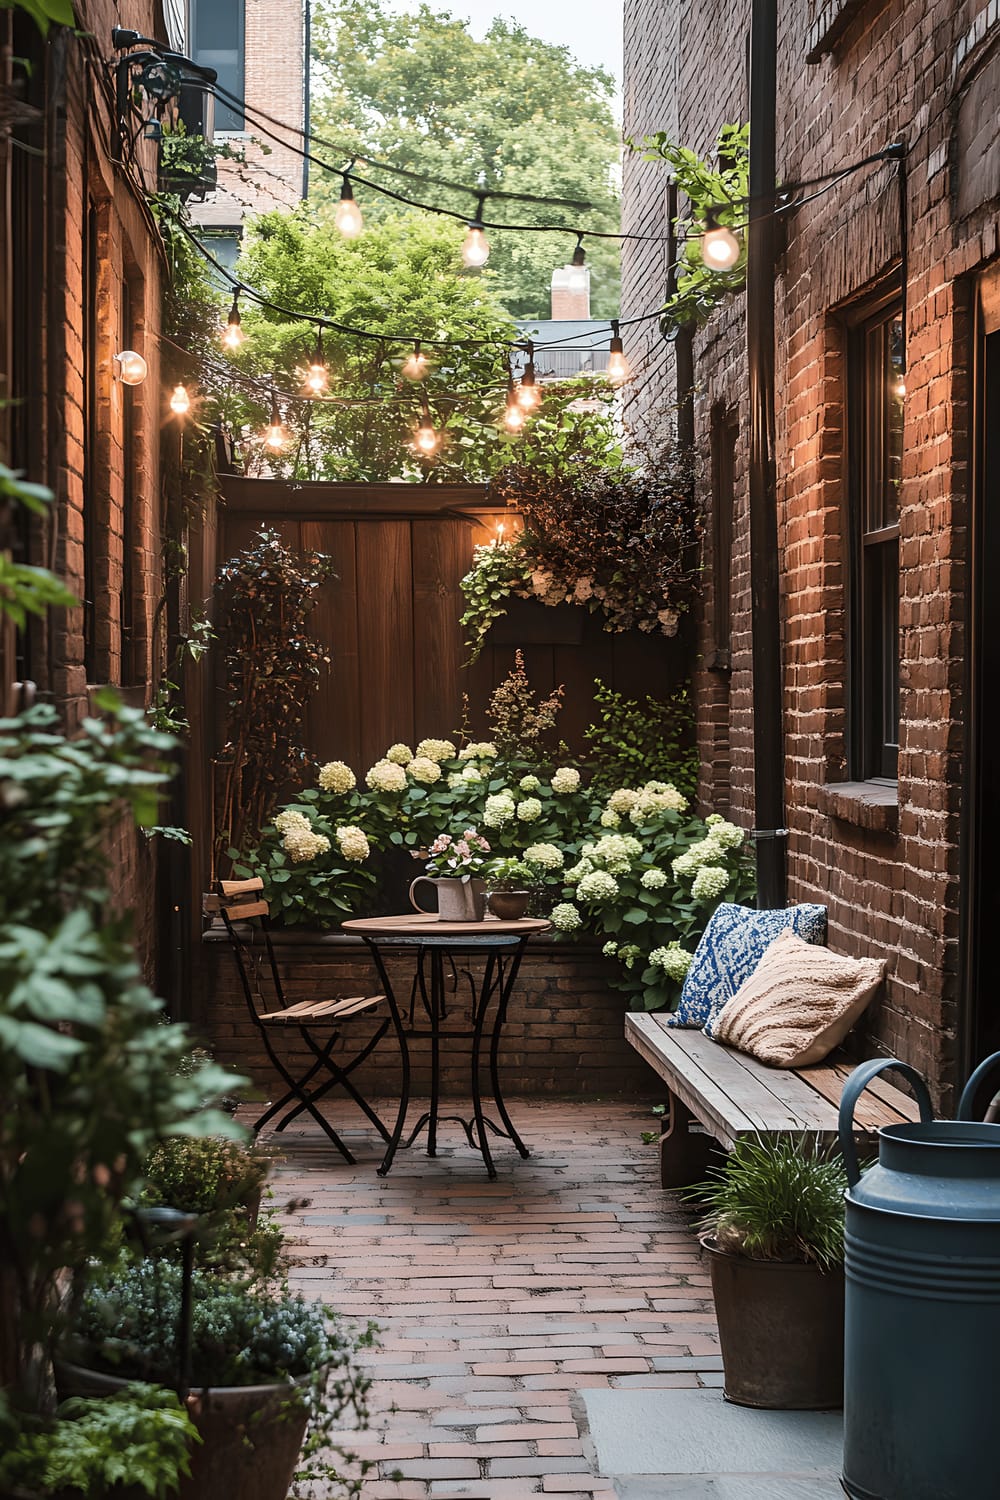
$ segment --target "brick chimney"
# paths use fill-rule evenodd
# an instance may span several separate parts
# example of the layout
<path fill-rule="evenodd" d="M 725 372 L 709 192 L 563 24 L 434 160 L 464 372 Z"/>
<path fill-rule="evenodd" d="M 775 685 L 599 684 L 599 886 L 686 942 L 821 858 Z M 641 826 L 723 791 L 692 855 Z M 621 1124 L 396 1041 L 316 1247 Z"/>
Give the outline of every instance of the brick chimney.
<path fill-rule="evenodd" d="M 568 264 L 553 270 L 551 284 L 551 320 L 590 320 L 590 271 L 588 267 Z"/>

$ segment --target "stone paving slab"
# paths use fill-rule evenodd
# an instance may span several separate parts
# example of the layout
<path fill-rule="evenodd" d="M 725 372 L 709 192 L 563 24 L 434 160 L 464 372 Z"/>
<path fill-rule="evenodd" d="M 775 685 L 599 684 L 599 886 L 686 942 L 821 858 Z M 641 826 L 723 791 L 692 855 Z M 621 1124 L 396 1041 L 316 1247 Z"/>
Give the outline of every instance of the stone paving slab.
<path fill-rule="evenodd" d="M 644 1399 L 654 1414 L 675 1397 L 708 1397 L 705 1418 L 715 1412 L 721 1375 L 709 1278 L 686 1210 L 659 1187 L 656 1151 L 640 1142 L 650 1108 L 646 1101 L 513 1099 L 509 1108 L 533 1155 L 522 1161 L 504 1142 L 495 1143 L 498 1180 L 490 1183 L 459 1127 L 445 1123 L 435 1159 L 418 1148 L 400 1153 L 387 1180 L 375 1175 L 383 1147 L 350 1106 L 332 1105 L 328 1115 L 359 1159 L 350 1167 L 312 1123 L 264 1137 L 281 1155 L 275 1186 L 277 1203 L 296 1203 L 283 1217 L 292 1250 L 292 1287 L 331 1303 L 359 1324 L 373 1318 L 381 1328 L 378 1350 L 370 1357 L 372 1428 L 353 1444 L 374 1466 L 364 1486 L 365 1500 L 419 1500 L 448 1495 L 470 1500 L 521 1500 L 542 1494 L 584 1500 L 617 1494 L 608 1468 L 595 1462 L 583 1401 Z M 731 1477 L 692 1469 L 687 1489 L 667 1488 L 661 1494 L 703 1500 L 764 1500 L 763 1491 L 725 1488 Z M 660 1493 L 632 1469 L 623 1482 L 648 1488 L 620 1492 L 631 1500 L 659 1500 Z M 821 1491 L 788 1492 L 788 1500 L 826 1500 Z M 448 1099 L 448 1113 L 468 1113 L 467 1105 Z M 766 1500 L 786 1500 L 786 1491 L 772 1487 Z"/>

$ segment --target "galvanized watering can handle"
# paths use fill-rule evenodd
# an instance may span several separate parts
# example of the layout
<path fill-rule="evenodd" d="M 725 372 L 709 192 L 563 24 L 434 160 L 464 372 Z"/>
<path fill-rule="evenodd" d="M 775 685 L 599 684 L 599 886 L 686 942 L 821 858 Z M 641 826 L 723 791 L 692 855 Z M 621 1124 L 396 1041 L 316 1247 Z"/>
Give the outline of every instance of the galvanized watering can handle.
<path fill-rule="evenodd" d="M 841 1152 L 844 1160 L 850 1186 L 854 1186 L 861 1178 L 854 1138 L 854 1113 L 860 1095 L 879 1074 L 891 1069 L 899 1070 L 913 1086 L 920 1110 L 921 1123 L 933 1120 L 933 1106 L 923 1077 L 911 1066 L 893 1058 L 883 1058 L 861 1063 L 851 1074 L 843 1091 L 839 1114 L 839 1133 Z"/>
<path fill-rule="evenodd" d="M 960 1098 L 955 1118 L 959 1121 L 968 1121 L 972 1119 L 971 1111 L 980 1086 L 985 1076 L 1000 1065 L 1000 1051 L 991 1055 L 978 1065 L 968 1080 Z"/>

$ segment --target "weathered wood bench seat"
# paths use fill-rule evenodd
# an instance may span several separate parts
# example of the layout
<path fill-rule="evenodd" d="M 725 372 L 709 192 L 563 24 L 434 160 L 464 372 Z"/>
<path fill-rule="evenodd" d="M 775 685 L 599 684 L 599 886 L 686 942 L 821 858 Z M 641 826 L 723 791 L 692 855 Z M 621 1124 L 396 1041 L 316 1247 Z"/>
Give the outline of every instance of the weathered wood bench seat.
<path fill-rule="evenodd" d="M 668 1028 L 656 1014 L 629 1013 L 626 1017 L 626 1039 L 667 1083 L 669 1110 L 661 1143 L 661 1180 L 664 1187 L 682 1187 L 702 1177 L 715 1141 L 728 1150 L 743 1136 L 798 1135 L 824 1146 L 836 1139 L 839 1103 L 844 1084 L 855 1063 L 838 1055 L 816 1066 L 800 1070 L 776 1069 L 710 1039 L 697 1029 Z M 864 1093 L 856 1110 L 856 1124 L 864 1136 L 884 1126 L 918 1119 L 917 1105 L 904 1093 L 878 1078 Z"/>

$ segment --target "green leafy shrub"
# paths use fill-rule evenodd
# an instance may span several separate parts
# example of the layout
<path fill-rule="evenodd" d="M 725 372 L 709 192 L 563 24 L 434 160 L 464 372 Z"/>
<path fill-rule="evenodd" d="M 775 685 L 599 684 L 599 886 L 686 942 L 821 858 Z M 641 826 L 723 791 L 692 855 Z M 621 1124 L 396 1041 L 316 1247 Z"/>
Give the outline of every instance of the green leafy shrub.
<path fill-rule="evenodd" d="M 720 1249 L 755 1259 L 812 1261 L 826 1271 L 841 1265 L 844 1253 L 844 1196 L 848 1186 L 846 1172 L 840 1161 L 786 1137 L 770 1139 L 741 1138 L 720 1166 L 710 1170 L 707 1180 L 686 1190 L 685 1195 L 709 1210 L 698 1222 L 699 1231 L 713 1235 Z"/>
<path fill-rule="evenodd" d="M 190 1475 L 189 1445 L 203 1441 L 174 1391 L 135 1382 L 116 1395 L 97 1398 L 73 1398 L 61 1404 L 53 1421 L 17 1419 L 9 1409 L 0 1411 L 0 1490 L 31 1494 L 79 1492 L 90 1500 L 100 1500 L 116 1485 L 136 1486 L 155 1500 L 163 1500 L 178 1490 L 180 1478 Z"/>
<path fill-rule="evenodd" d="M 250 1385 L 271 1380 L 294 1379 L 346 1363 L 354 1344 L 348 1335 L 326 1325 L 330 1310 L 285 1291 L 252 1288 L 196 1269 L 192 1283 L 192 1381 L 194 1385 Z M 177 1377 L 179 1350 L 181 1267 L 160 1260 L 120 1265 L 97 1274 L 85 1290 L 72 1329 L 73 1338 L 94 1368 L 129 1378 L 169 1382 Z"/>
<path fill-rule="evenodd" d="M 640 703 L 612 690 L 596 679 L 594 699 L 599 718 L 583 731 L 589 744 L 588 763 L 594 783 L 606 788 L 633 786 L 648 778 L 672 783 L 688 799 L 695 795 L 700 761 L 694 742 L 694 711 L 688 684 L 680 686 L 664 701 L 649 695 Z"/>
<path fill-rule="evenodd" d="M 150 1204 L 161 1204 L 200 1214 L 253 1204 L 259 1197 L 270 1168 L 270 1159 L 260 1151 L 236 1141 L 212 1136 L 176 1138 L 160 1143 L 145 1162 L 143 1199 Z"/>

